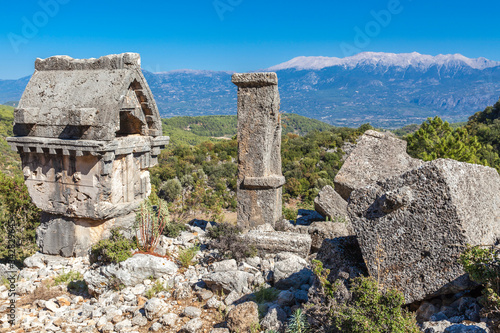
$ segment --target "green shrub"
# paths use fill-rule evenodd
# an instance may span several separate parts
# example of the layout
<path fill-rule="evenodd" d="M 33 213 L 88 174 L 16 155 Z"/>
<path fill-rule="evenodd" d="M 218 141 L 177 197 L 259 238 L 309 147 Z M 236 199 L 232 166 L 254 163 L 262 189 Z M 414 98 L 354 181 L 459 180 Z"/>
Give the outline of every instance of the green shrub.
<path fill-rule="evenodd" d="M 178 259 L 182 266 L 187 268 L 188 266 L 196 264 L 193 261 L 194 258 L 199 251 L 201 247 L 197 244 L 187 248 L 181 249 L 179 250 Z"/>
<path fill-rule="evenodd" d="M 414 315 L 401 308 L 404 303 L 404 296 L 398 291 L 393 289 L 385 292 L 381 292 L 378 287 L 376 280 L 370 277 L 359 277 L 354 279 L 351 286 L 352 298 L 349 303 L 340 305 L 334 310 L 333 317 L 335 323 L 338 330 L 349 333 L 384 333 L 388 332 L 395 333 L 418 333 L 420 330 L 417 325 Z"/>
<path fill-rule="evenodd" d="M 285 219 L 291 221 L 296 222 L 296 221 L 298 217 L 298 209 L 296 209 L 294 210 L 289 208 L 283 207 L 283 215 Z"/>
<path fill-rule="evenodd" d="M 183 231 L 187 230 L 187 228 L 185 224 L 181 222 L 176 221 L 172 221 L 166 225 L 163 231 L 163 234 L 168 237 L 173 238 L 174 238 L 178 237 L 181 233 Z"/>
<path fill-rule="evenodd" d="M 182 185 L 179 179 L 175 178 L 174 179 L 170 179 L 163 183 L 160 189 L 164 196 L 168 201 L 172 202 L 181 194 L 182 190 Z"/>
<path fill-rule="evenodd" d="M 500 306 L 500 250 L 492 247 L 468 246 L 459 258 L 459 262 L 463 265 L 465 270 L 473 281 L 483 284 L 483 296 L 480 301 L 484 307 L 483 314 L 485 317 L 489 318 L 495 322 L 496 328 L 500 322 L 500 314 L 498 310 Z"/>
<path fill-rule="evenodd" d="M 287 326 L 286 333 L 305 333 L 309 332 L 309 325 L 306 318 L 305 314 L 303 313 L 301 309 L 297 309 L 291 317 L 289 321 Z"/>
<path fill-rule="evenodd" d="M 84 278 L 83 277 L 81 273 L 76 271 L 71 271 L 64 273 L 64 272 L 56 277 L 54 280 L 54 284 L 57 285 L 63 284 L 67 284 L 72 281 L 76 280 L 80 280 Z"/>
<path fill-rule="evenodd" d="M 69 291 L 75 292 L 86 293 L 88 292 L 88 287 L 85 281 L 83 280 L 74 280 L 76 281 L 71 281 L 69 282 L 67 287 Z"/>
<path fill-rule="evenodd" d="M 259 322 L 255 322 L 251 324 L 249 330 L 250 333 L 257 333 L 261 332 L 261 327 Z"/>
<path fill-rule="evenodd" d="M 135 248 L 135 242 L 126 238 L 121 234 L 120 235 L 119 229 L 112 229 L 111 232 L 111 236 L 109 239 L 105 239 L 101 240 L 96 244 L 92 246 L 90 256 L 89 258 L 91 263 L 99 262 L 104 263 L 116 263 L 124 261 L 132 256 L 131 250 Z"/>
<path fill-rule="evenodd" d="M 154 297 L 159 293 L 163 291 L 168 291 L 171 289 L 167 286 L 166 288 L 160 281 L 156 280 L 151 287 L 147 290 L 145 294 L 146 298 L 150 299 Z"/>
<path fill-rule="evenodd" d="M 220 223 L 213 227 L 208 229 L 207 234 L 208 237 L 214 240 L 219 239 L 223 237 L 231 237 L 235 235 L 241 234 L 242 230 L 239 226 L 232 225 L 228 223 Z"/>
<path fill-rule="evenodd" d="M 32 202 L 22 176 L 10 177 L 0 171 L 0 261 L 5 263 L 9 261 L 9 233 L 13 236 L 11 242 L 15 241 L 13 257 L 15 265 L 20 268 L 23 266 L 23 260 L 28 257 L 34 254 L 38 249 L 36 242 L 36 229 L 40 223 L 40 211 Z"/>
<path fill-rule="evenodd" d="M 259 303 L 272 302 L 276 300 L 280 291 L 274 288 L 273 287 L 269 288 L 260 287 L 254 294 L 257 303 Z"/>
<path fill-rule="evenodd" d="M 56 277 L 54 280 L 54 285 L 58 285 L 65 284 L 67 285 L 68 290 L 78 292 L 87 292 L 88 290 L 86 282 L 83 279 L 83 275 L 79 272 L 70 270 L 69 272 L 64 272 Z"/>
<path fill-rule="evenodd" d="M 330 270 L 328 269 L 324 269 L 323 264 L 321 261 L 317 260 L 312 260 L 312 264 L 313 272 L 320 283 L 326 295 L 332 299 L 334 298 L 334 294 L 338 289 L 338 284 L 337 280 L 336 282 L 332 284 L 328 279 L 329 273 L 330 275 Z"/>

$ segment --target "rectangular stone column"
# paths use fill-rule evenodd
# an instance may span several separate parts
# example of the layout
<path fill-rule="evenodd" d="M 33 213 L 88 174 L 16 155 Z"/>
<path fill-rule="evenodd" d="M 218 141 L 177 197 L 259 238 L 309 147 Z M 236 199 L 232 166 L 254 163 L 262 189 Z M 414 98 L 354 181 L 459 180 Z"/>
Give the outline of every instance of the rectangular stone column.
<path fill-rule="evenodd" d="M 282 175 L 281 162 L 281 124 L 279 111 L 280 103 L 278 88 L 278 81 L 276 73 L 258 73 L 240 74 L 233 74 L 232 82 L 238 86 L 238 172 L 237 191 L 238 211 L 237 224 L 245 230 L 251 229 L 266 223 L 274 227 L 282 217 L 282 187 L 285 183 L 285 179 Z"/>

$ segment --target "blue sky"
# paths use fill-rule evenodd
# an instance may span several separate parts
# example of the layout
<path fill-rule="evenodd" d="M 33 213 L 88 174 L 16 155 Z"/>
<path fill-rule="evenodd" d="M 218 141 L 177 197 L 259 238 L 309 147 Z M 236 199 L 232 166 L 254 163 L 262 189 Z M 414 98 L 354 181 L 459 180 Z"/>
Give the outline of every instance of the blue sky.
<path fill-rule="evenodd" d="M 500 61 L 500 29 L 498 23 L 500 1 L 446 1 L 410 0 L 334 1 L 212 0 L 171 1 L 87 0 L 24 0 L 20 1 L 4 1 L 0 5 L 0 79 L 13 79 L 32 74 L 35 59 L 64 54 L 77 58 L 97 57 L 111 53 L 136 52 L 141 53 L 143 68 L 154 72 L 188 68 L 195 69 L 245 71 L 266 68 L 298 56 L 333 56 L 342 57 L 358 51 L 372 51 L 400 53 L 417 51 L 424 54 L 459 53 L 469 57 L 483 57 Z"/>

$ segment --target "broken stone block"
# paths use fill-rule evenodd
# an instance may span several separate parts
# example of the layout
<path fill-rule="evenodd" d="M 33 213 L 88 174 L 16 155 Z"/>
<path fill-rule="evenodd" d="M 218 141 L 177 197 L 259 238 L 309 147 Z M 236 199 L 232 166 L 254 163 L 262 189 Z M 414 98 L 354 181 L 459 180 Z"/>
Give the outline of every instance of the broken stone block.
<path fill-rule="evenodd" d="M 311 248 L 311 236 L 308 234 L 302 234 L 290 232 L 282 232 L 278 231 L 274 232 L 265 232 L 253 230 L 242 235 L 242 239 L 250 245 L 256 248 L 260 255 L 267 254 L 276 254 L 282 252 L 288 252 L 293 253 L 303 258 L 307 258 Z"/>
<path fill-rule="evenodd" d="M 92 244 L 109 235 L 109 229 L 119 226 L 130 229 L 134 221 L 134 211 L 149 194 L 151 190 L 148 168 L 156 165 L 161 148 L 168 144 L 168 137 L 161 137 L 161 121 L 155 101 L 140 68 L 140 56 L 134 52 L 102 57 L 98 59 L 75 59 L 65 56 L 59 56 L 36 60 L 34 73 L 15 111 L 14 137 L 6 138 L 11 147 L 20 154 L 26 184 L 34 204 L 44 212 L 44 219 L 37 232 L 40 248 L 43 253 L 58 254 L 68 256 L 85 254 Z"/>
<path fill-rule="evenodd" d="M 327 185 L 320 191 L 314 201 L 315 210 L 323 216 L 331 221 L 342 222 L 348 222 L 349 218 L 347 212 L 347 203 L 331 186 Z"/>
<path fill-rule="evenodd" d="M 436 295 L 453 293 L 473 287 L 458 260 L 466 245 L 493 245 L 499 240 L 500 231 L 500 177 L 497 171 L 493 168 L 445 159 L 438 159 L 403 174 L 354 191 L 350 197 L 348 211 L 354 228 L 370 275 L 378 279 L 384 288 L 396 288 L 404 293 L 406 304 Z"/>
<path fill-rule="evenodd" d="M 334 180 L 335 190 L 347 201 L 352 191 L 370 184 L 405 172 L 413 169 L 423 164 L 423 161 L 411 157 L 406 153 L 407 142 L 399 139 L 388 133 L 381 133 L 373 130 L 369 130 L 364 133 L 336 176 Z"/>
<path fill-rule="evenodd" d="M 350 222 L 346 223 L 342 222 L 317 221 L 307 225 L 297 225 L 295 226 L 289 223 L 285 224 L 286 228 L 285 230 L 289 232 L 299 233 L 304 234 L 309 234 L 311 237 L 311 252 L 315 253 L 319 251 L 322 246 L 324 241 L 332 239 L 339 237 L 345 237 L 355 235 Z"/>
<path fill-rule="evenodd" d="M 269 224 L 274 228 L 276 224 L 282 217 L 282 187 L 285 183 L 285 179 L 282 174 L 281 163 L 281 124 L 279 111 L 280 103 L 278 88 L 278 81 L 276 73 L 260 73 L 240 74 L 233 74 L 232 81 L 238 88 L 238 169 L 237 192 L 237 222 L 239 226 L 246 230 L 265 224 Z"/>

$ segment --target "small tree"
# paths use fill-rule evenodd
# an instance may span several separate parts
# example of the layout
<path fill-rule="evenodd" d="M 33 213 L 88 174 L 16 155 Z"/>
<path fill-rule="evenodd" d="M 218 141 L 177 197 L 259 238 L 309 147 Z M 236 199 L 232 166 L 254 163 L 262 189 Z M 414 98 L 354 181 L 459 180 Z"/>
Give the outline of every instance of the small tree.
<path fill-rule="evenodd" d="M 161 187 L 161 189 L 168 200 L 172 202 L 182 193 L 182 185 L 179 179 L 175 178 L 174 179 L 170 179 L 165 182 Z"/>
<path fill-rule="evenodd" d="M 169 218 L 169 214 L 166 202 L 158 198 L 158 205 L 154 206 L 153 205 L 150 197 L 141 204 L 140 209 L 137 215 L 137 223 L 136 227 L 137 245 L 138 249 L 145 252 L 154 252 L 158 245 L 160 238 L 166 226 L 170 223 Z"/>

